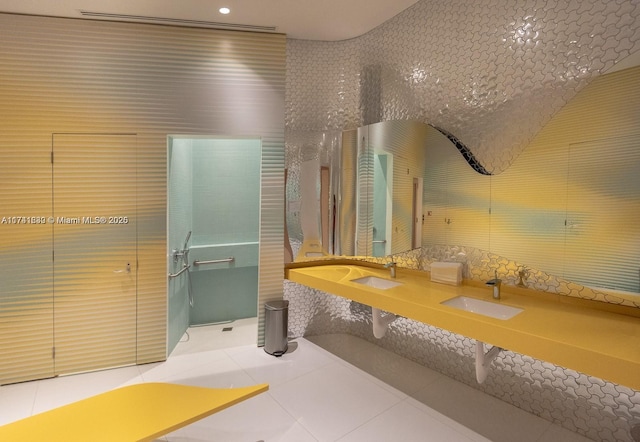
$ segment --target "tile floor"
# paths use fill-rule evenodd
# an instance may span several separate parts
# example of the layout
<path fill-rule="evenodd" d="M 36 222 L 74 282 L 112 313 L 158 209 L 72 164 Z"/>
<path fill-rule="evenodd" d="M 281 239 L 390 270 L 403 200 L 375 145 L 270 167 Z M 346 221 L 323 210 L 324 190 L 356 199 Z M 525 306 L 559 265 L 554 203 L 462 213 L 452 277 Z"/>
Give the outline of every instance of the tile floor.
<path fill-rule="evenodd" d="M 166 362 L 67 376 L 0 387 L 0 425 L 114 388 L 134 383 L 157 381 L 216 387 L 233 387 L 266 382 L 271 385 L 269 391 L 188 426 L 164 437 L 160 441 L 176 442 L 215 441 L 234 442 L 287 441 L 296 442 L 317 441 L 366 442 L 385 441 L 501 441 L 576 442 L 588 440 L 577 435 L 358 338 L 345 335 L 327 335 L 292 340 L 288 353 L 279 358 L 271 356 L 255 346 L 256 320 L 243 320 L 224 325 L 191 328 Z M 233 331 L 222 331 L 222 327 L 233 327 Z"/>

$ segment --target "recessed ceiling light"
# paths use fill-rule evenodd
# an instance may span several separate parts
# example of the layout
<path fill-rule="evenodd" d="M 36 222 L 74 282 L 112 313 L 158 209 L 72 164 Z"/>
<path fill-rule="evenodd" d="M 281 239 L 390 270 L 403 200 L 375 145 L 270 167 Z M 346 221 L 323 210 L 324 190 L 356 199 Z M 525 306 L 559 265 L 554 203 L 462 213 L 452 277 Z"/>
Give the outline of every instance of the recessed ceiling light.
<path fill-rule="evenodd" d="M 230 9 L 227 7 L 221 7 L 218 12 L 225 15 L 230 13 Z"/>

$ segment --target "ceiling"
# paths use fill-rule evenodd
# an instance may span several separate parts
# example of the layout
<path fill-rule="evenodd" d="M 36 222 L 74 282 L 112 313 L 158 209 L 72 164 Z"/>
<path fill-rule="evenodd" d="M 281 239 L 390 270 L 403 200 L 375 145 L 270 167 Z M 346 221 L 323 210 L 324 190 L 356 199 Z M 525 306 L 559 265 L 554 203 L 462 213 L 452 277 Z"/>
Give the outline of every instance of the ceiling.
<path fill-rule="evenodd" d="M 414 4 L 416 0 L 196 0 L 22 0 L 0 0 L 0 12 L 91 19 L 119 20 L 191 26 L 254 30 L 287 34 L 288 38 L 334 41 L 357 37 L 376 27 Z M 232 12 L 223 16 L 217 10 L 223 6 L 229 7 Z M 104 14 L 98 17 L 82 15 L 81 11 Z"/>

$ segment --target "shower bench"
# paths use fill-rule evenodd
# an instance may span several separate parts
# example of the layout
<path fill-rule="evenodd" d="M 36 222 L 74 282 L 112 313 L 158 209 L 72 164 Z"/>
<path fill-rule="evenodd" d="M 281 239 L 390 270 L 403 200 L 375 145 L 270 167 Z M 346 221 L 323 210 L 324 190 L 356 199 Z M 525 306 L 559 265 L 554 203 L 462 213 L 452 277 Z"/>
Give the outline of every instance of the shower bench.
<path fill-rule="evenodd" d="M 209 388 L 163 383 L 143 383 L 116 389 L 38 414 L 0 427 L 0 441 L 62 441 L 66 442 L 81 441 L 151 441 L 159 437 L 268 390 L 268 384 L 234 388 Z"/>

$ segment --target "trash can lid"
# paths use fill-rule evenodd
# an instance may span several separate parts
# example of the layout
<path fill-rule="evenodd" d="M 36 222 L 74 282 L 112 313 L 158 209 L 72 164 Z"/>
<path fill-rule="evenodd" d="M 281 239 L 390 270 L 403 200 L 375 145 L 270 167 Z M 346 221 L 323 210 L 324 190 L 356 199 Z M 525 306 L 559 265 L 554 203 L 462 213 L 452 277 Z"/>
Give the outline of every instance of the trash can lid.
<path fill-rule="evenodd" d="M 268 310 L 283 310 L 288 308 L 289 301 L 287 300 L 277 300 L 273 301 L 266 302 L 264 307 Z"/>

